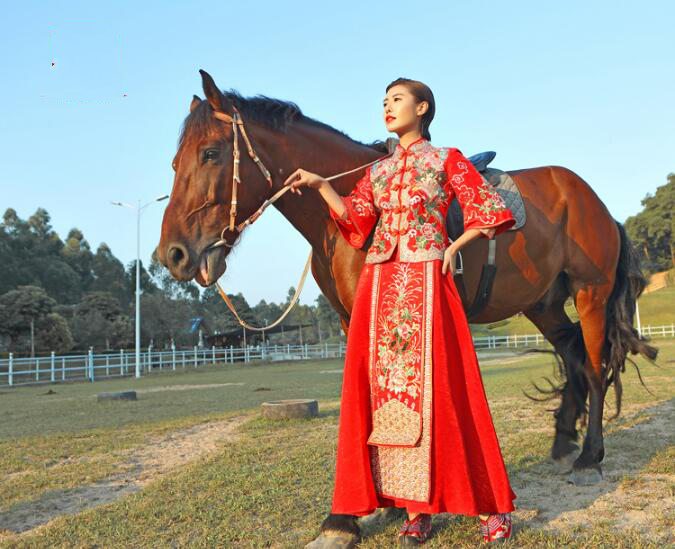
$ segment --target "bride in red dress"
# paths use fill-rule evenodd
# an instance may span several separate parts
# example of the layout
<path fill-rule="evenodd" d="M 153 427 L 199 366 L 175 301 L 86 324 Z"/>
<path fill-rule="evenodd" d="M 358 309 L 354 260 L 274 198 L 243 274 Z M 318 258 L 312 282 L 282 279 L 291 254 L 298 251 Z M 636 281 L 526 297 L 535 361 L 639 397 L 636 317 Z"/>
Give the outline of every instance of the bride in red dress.
<path fill-rule="evenodd" d="M 457 148 L 432 146 L 428 129 L 436 108 L 431 90 L 421 82 L 399 78 L 387 86 L 383 114 L 387 129 L 400 137 L 394 153 L 370 166 L 348 196 L 340 196 L 322 176 L 299 169 L 284 182 L 298 194 L 302 185 L 317 189 L 328 204 L 331 218 L 351 246 L 361 249 L 374 226 L 374 235 L 359 277 L 348 332 L 340 414 L 334 491 L 331 514 L 364 516 L 381 507 L 406 507 L 408 516 L 398 536 L 402 546 L 423 543 L 431 532 L 431 515 L 437 513 L 479 515 L 484 541 L 510 537 L 513 494 L 491 417 L 466 316 L 453 279 L 456 252 L 476 237 L 494 238 L 516 222 L 498 194 Z M 450 244 L 445 225 L 446 212 L 454 196 L 462 206 L 465 232 Z"/>

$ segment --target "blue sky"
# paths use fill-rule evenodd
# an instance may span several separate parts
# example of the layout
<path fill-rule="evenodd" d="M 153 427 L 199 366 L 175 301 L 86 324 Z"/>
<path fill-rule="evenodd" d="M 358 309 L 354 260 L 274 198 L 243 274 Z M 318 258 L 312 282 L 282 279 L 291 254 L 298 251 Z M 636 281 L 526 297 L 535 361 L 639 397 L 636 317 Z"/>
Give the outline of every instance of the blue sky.
<path fill-rule="evenodd" d="M 13 206 L 24 219 L 41 206 L 50 211 L 53 226 L 63 239 L 71 227 L 81 228 L 93 249 L 105 241 L 125 264 L 135 258 L 135 220 L 131 211 L 110 205 L 110 200 L 148 201 L 171 190 L 173 175 L 171 165 L 179 130 L 193 94 L 203 95 L 198 69 L 207 69 L 221 89 L 235 89 L 245 95 L 262 94 L 296 102 L 307 115 L 330 124 L 363 142 L 389 137 L 380 118 L 385 85 L 400 75 L 421 80 L 433 89 L 438 109 L 430 131 L 434 145 L 459 147 L 467 156 L 485 150 L 498 151 L 493 166 L 508 170 L 553 164 L 567 166 L 588 181 L 616 219 L 621 221 L 640 210 L 640 199 L 665 183 L 667 174 L 675 170 L 675 77 L 672 32 L 675 10 L 673 2 L 490 2 L 484 1 L 368 2 L 348 0 L 341 3 L 277 1 L 201 3 L 175 2 L 17 2 L 4 4 L 0 32 L 0 57 L 2 64 L 0 154 L 0 211 Z M 242 292 L 252 305 L 263 299 L 280 301 L 297 281 L 310 248 L 307 243 L 273 207 L 247 231 L 220 281 L 227 292 Z M 142 257 L 145 262 L 158 242 L 164 203 L 148 207 L 142 221 Z M 308 281 L 299 302 L 312 303 L 320 291 L 312 279 Z"/>

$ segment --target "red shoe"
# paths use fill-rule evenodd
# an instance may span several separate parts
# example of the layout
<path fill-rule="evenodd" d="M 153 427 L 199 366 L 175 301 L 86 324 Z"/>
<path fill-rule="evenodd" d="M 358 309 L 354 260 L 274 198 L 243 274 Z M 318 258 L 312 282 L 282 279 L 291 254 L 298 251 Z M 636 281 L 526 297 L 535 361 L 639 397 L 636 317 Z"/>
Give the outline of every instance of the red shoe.
<path fill-rule="evenodd" d="M 430 514 L 420 513 L 412 520 L 405 519 L 402 527 L 399 533 L 399 546 L 412 546 L 424 543 L 428 538 L 431 532 L 432 526 L 432 518 Z"/>
<path fill-rule="evenodd" d="M 503 541 L 511 537 L 512 529 L 512 521 L 510 512 L 503 514 L 497 514 L 489 515 L 487 520 L 480 519 L 480 525 L 481 533 L 483 537 L 483 541 L 488 542 Z"/>

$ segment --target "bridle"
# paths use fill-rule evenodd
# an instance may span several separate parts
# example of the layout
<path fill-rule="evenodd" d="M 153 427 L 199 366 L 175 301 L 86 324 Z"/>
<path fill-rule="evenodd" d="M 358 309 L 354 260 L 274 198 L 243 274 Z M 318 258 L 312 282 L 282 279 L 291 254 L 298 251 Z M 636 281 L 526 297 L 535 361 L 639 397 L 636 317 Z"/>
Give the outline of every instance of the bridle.
<path fill-rule="evenodd" d="M 268 199 L 249 217 L 242 222 L 235 226 L 235 221 L 237 213 L 237 194 L 238 186 L 242 183 L 239 172 L 240 156 L 238 138 L 240 130 L 247 147 L 248 155 L 256 164 L 272 189 L 273 184 L 270 172 L 256 153 L 247 134 L 243 119 L 237 108 L 232 106 L 233 116 L 220 111 L 214 111 L 214 115 L 217 119 L 232 125 L 233 129 L 233 167 L 232 186 L 229 221 L 229 225 L 223 228 L 219 240 L 211 244 L 206 250 L 222 246 L 233 247 L 234 244 L 229 244 L 224 237 L 226 230 L 233 232 L 241 233 L 245 227 L 249 226 L 259 218 L 267 207 L 272 204 L 292 187 L 285 186 Z M 393 152 L 359 167 L 325 178 L 328 181 L 356 172 L 392 155 Z M 208 200 L 204 205 L 191 212 L 188 216 L 209 204 Z"/>
<path fill-rule="evenodd" d="M 279 199 L 283 194 L 291 189 L 291 185 L 286 185 L 269 198 L 249 217 L 235 226 L 235 221 L 237 213 L 237 194 L 238 186 L 242 183 L 239 172 L 240 154 L 238 138 L 240 130 L 245 142 L 249 156 L 256 164 L 271 188 L 273 184 L 270 172 L 256 153 L 247 134 L 243 119 L 237 108 L 232 105 L 233 115 L 214 110 L 214 116 L 219 120 L 232 125 L 233 131 L 233 169 L 229 224 L 222 229 L 219 240 L 211 244 L 205 249 L 205 253 L 218 247 L 225 246 L 231 248 L 235 245 L 228 243 L 225 237 L 225 231 L 241 233 L 244 228 L 252 224 L 261 216 L 265 209 Z M 240 318 L 229 298 L 216 280 L 215 284 L 221 296 L 241 325 L 251 330 L 262 331 L 275 326 L 281 322 L 290 311 L 300 295 L 311 262 L 312 254 L 311 249 L 304 270 L 294 295 L 284 313 L 273 323 L 265 327 L 253 327 Z M 392 155 L 393 152 L 353 169 L 325 178 L 329 181 L 356 172 Z M 188 213 L 188 217 L 212 203 L 208 199 L 203 205 Z"/>

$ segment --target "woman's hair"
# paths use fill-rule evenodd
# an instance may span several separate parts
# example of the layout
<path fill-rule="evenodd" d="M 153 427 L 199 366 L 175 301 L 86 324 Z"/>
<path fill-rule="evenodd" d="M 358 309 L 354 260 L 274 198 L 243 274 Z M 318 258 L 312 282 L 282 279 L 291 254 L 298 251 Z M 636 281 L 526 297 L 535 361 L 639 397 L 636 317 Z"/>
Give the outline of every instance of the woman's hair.
<path fill-rule="evenodd" d="M 430 88 L 425 84 L 419 81 L 400 77 L 390 83 L 386 88 L 385 93 L 392 87 L 396 85 L 404 85 L 416 99 L 418 103 L 423 101 L 427 101 L 429 106 L 427 112 L 422 116 L 421 123 L 421 132 L 423 137 L 428 140 L 431 140 L 429 128 L 435 114 L 435 102 L 433 94 Z"/>

